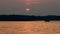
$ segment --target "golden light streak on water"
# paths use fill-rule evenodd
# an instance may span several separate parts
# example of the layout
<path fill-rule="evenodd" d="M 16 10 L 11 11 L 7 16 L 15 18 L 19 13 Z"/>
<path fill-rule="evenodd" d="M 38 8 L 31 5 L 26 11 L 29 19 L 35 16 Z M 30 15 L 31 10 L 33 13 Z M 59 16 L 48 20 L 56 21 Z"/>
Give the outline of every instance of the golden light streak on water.
<path fill-rule="evenodd" d="M 31 0 L 25 0 L 26 4 L 27 5 L 31 5 Z"/>
<path fill-rule="evenodd" d="M 25 1 L 27 8 L 32 5 L 35 4 L 39 4 L 40 2 L 40 0 L 25 0 Z M 26 9 L 28 11 L 31 9 Z"/>
<path fill-rule="evenodd" d="M 25 0 L 26 4 L 28 5 L 39 4 L 40 4 L 41 1 L 39 0 Z"/>
<path fill-rule="evenodd" d="M 0 21 L 0 34 L 60 34 L 60 21 L 54 21 L 47 23 L 43 21 Z"/>
<path fill-rule="evenodd" d="M 27 13 L 31 10 L 29 8 L 26 8 L 26 13 Z"/>

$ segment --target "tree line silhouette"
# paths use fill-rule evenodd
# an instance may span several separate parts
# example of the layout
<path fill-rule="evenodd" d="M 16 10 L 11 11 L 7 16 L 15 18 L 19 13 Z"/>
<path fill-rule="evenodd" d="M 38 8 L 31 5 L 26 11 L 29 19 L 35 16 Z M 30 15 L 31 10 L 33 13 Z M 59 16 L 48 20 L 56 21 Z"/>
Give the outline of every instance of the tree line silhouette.
<path fill-rule="evenodd" d="M 0 15 L 0 21 L 51 21 L 56 20 L 60 20 L 60 16 L 53 15 L 43 16 L 35 16 L 23 15 Z"/>

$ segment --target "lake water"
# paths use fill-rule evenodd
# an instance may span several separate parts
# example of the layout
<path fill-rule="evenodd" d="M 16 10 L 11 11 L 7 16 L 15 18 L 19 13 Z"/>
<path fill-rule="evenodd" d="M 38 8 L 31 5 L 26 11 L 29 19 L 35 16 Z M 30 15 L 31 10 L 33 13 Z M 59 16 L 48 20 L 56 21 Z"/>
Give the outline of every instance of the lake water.
<path fill-rule="evenodd" d="M 10 14 L 14 15 L 12 14 L 25 15 L 40 15 L 38 16 L 43 15 L 45 15 L 43 16 L 48 15 L 60 15 L 60 0 L 0 0 L 0 15 L 12 15 Z M 28 9 L 30 10 L 25 10 Z"/>

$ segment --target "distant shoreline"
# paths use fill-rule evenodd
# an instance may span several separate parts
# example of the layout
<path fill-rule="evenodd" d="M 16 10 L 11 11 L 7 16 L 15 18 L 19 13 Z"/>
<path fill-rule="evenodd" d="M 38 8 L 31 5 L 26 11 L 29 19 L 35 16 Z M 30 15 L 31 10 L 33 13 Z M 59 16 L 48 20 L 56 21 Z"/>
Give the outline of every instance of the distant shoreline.
<path fill-rule="evenodd" d="M 0 21 L 47 21 L 45 22 L 54 21 L 60 21 L 60 16 L 53 15 L 43 16 L 35 16 L 23 15 L 0 15 Z"/>

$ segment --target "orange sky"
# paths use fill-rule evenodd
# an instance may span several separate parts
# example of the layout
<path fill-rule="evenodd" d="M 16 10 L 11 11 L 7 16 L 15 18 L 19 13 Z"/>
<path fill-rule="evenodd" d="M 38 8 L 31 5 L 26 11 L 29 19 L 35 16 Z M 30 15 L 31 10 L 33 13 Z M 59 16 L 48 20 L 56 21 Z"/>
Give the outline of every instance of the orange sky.
<path fill-rule="evenodd" d="M 60 21 L 56 21 L 48 22 L 49 23 L 42 21 L 22 21 L 24 22 L 20 21 L 3 21 L 5 22 L 0 21 L 0 34 L 60 34 Z"/>

